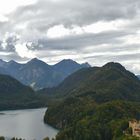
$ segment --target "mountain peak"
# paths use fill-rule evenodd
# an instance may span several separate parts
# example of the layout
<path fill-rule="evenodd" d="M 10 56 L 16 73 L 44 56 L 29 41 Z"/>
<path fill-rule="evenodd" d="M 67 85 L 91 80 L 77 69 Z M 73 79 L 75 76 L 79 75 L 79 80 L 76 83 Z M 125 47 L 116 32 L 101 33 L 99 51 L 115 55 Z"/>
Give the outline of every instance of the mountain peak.
<path fill-rule="evenodd" d="M 42 61 L 37 58 L 35 58 L 31 59 L 29 62 L 28 60 L 28 64 L 32 64 L 41 63 L 45 63 L 46 65 L 46 63 Z"/>
<path fill-rule="evenodd" d="M 11 64 L 16 63 L 14 60 L 11 60 L 7 63 Z"/>
<path fill-rule="evenodd" d="M 63 59 L 63 60 L 54 65 L 54 67 L 63 66 L 64 67 L 69 66 L 70 67 L 74 65 L 77 65 L 75 66 L 79 65 L 81 64 L 79 64 L 75 61 L 71 59 Z"/>
<path fill-rule="evenodd" d="M 33 62 L 34 61 L 42 61 L 37 58 L 32 58 L 34 59 L 29 60 Z"/>
<path fill-rule="evenodd" d="M 13 67 L 18 68 L 22 65 L 13 60 L 11 60 L 7 63 L 7 67 Z"/>
<path fill-rule="evenodd" d="M 126 68 L 119 63 L 115 62 L 110 62 L 106 64 L 102 67 L 105 68 L 114 68 L 123 69 L 124 70 Z"/>
<path fill-rule="evenodd" d="M 34 58 L 32 59 L 26 63 L 26 66 L 30 68 L 32 68 L 32 66 L 35 68 L 39 68 L 37 67 L 44 68 L 50 68 L 50 65 L 49 65 L 43 61 L 38 59 L 39 58 Z"/>
<path fill-rule="evenodd" d="M 0 66 L 3 66 L 6 62 L 1 59 L 0 60 Z"/>
<path fill-rule="evenodd" d="M 85 67 L 91 67 L 91 65 L 87 62 L 80 64 Z"/>
<path fill-rule="evenodd" d="M 78 63 L 74 61 L 75 60 L 69 59 L 63 59 L 63 60 L 59 62 L 61 63 Z"/>
<path fill-rule="evenodd" d="M 1 62 L 6 62 L 1 59 L 0 60 L 0 61 Z"/>

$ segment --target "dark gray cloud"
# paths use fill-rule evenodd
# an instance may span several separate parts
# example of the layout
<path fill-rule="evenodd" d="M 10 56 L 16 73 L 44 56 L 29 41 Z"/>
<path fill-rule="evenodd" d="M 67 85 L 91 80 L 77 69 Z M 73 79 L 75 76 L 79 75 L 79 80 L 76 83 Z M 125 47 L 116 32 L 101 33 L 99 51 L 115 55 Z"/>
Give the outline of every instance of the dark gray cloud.
<path fill-rule="evenodd" d="M 77 1 L 67 0 L 68 1 L 61 0 L 57 2 L 55 2 L 47 0 L 40 0 L 35 4 L 18 8 L 12 15 L 12 19 L 16 19 L 17 23 L 18 22 L 30 21 L 29 27 L 35 27 L 39 29 L 45 29 L 49 26 L 60 24 L 68 25 L 71 26 L 72 24 L 76 24 L 81 25 L 90 24 L 96 21 L 105 20 L 115 20 L 120 18 L 121 19 L 130 19 L 135 17 L 139 9 L 140 2 L 137 0 L 125 0 L 121 1 L 107 0 L 106 1 L 102 0 L 75 0 Z M 38 25 L 42 25 L 43 26 L 38 26 Z"/>
<path fill-rule="evenodd" d="M 25 25 L 26 23 L 26 30 L 30 32 L 30 30 L 31 30 L 37 33 L 43 32 L 44 34 L 51 26 L 62 24 L 69 28 L 73 25 L 83 26 L 86 25 L 91 24 L 98 21 L 111 21 L 121 19 L 134 19 L 137 14 L 138 14 L 139 10 L 140 1 L 138 0 L 125 0 L 121 1 L 107 0 L 106 1 L 102 0 L 79 0 L 73 1 L 75 0 L 66 0 L 68 1 L 61 0 L 57 1 L 59 2 L 54 2 L 51 0 L 38 0 L 38 2 L 34 4 L 26 6 L 19 7 L 15 12 L 9 14 L 10 21 L 2 25 L 5 27 L 2 27 L 7 29 L 12 30 L 11 27 L 18 32 L 22 32 L 16 27 L 20 25 L 20 24 Z"/>
<path fill-rule="evenodd" d="M 87 34 L 72 36 L 67 37 L 58 39 L 47 39 L 39 40 L 39 44 L 41 44 L 43 45 L 43 49 L 56 50 L 56 49 L 63 50 L 78 50 L 82 49 L 81 50 L 88 46 L 92 46 L 94 47 L 96 45 L 109 44 L 113 42 L 113 43 L 118 44 L 122 42 L 119 38 L 128 34 L 128 32 L 124 31 L 109 31 L 111 32 L 106 32 L 94 34 Z"/>
<path fill-rule="evenodd" d="M 0 41 L 0 50 L 4 52 L 15 52 L 15 46 L 19 39 L 17 35 L 15 34 L 6 34 L 4 38 L 2 38 L 4 39 Z"/>

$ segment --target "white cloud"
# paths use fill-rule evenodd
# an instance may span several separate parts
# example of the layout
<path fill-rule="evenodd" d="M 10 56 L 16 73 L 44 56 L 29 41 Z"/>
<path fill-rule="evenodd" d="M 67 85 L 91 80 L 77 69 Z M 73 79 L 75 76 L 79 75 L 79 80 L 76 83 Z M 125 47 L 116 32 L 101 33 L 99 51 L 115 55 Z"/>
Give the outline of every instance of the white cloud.
<path fill-rule="evenodd" d="M 5 16 L 0 14 L 0 22 L 7 22 L 8 20 L 9 19 Z"/>
<path fill-rule="evenodd" d="M 118 31 L 124 28 L 122 27 L 127 24 L 128 21 L 124 20 L 116 20 L 114 21 L 101 21 L 94 23 L 90 25 L 88 25 L 84 27 L 83 26 L 83 30 L 87 33 L 98 33 L 106 31 L 110 31 L 114 30 Z"/>
<path fill-rule="evenodd" d="M 63 37 L 69 35 L 70 35 L 70 30 L 65 28 L 63 25 L 58 25 L 53 27 L 49 29 L 48 28 L 47 35 L 50 39 L 51 38 Z"/>
<path fill-rule="evenodd" d="M 62 38 L 66 36 L 78 35 L 81 34 L 86 33 L 86 30 L 82 27 L 74 25 L 71 26 L 71 28 L 67 28 L 63 26 L 65 25 L 56 25 L 56 26 L 49 28 L 47 32 L 47 37 L 50 38 Z"/>
<path fill-rule="evenodd" d="M 29 50 L 26 45 L 26 43 L 22 43 L 24 44 L 16 44 L 15 47 L 17 54 L 22 58 L 35 58 L 36 57 L 33 51 Z"/>
<path fill-rule="evenodd" d="M 32 4 L 36 2 L 38 0 L 0 0 L 0 14 L 5 14 L 3 15 L 8 14 L 13 11 L 18 7 L 20 6 L 24 6 Z"/>
<path fill-rule="evenodd" d="M 130 45 L 135 44 L 140 44 L 140 33 L 135 33 L 137 34 L 131 34 L 121 38 L 119 39 L 124 41 L 124 44 Z"/>
<path fill-rule="evenodd" d="M 24 6 L 32 4 L 36 2 L 38 0 L 0 0 L 0 22 L 4 22 L 9 20 L 7 14 L 8 14 L 13 11 L 20 6 Z"/>
<path fill-rule="evenodd" d="M 77 35 L 82 34 L 91 33 L 95 33 L 93 34 L 109 31 L 117 31 L 122 30 L 124 26 L 125 26 L 130 23 L 126 20 L 117 20 L 113 21 L 100 21 L 89 25 L 83 26 L 71 25 L 71 29 L 70 27 L 68 28 L 61 24 L 62 25 L 57 25 L 52 27 L 48 29 L 47 33 L 47 37 L 50 38 L 59 38 L 67 36 Z"/>

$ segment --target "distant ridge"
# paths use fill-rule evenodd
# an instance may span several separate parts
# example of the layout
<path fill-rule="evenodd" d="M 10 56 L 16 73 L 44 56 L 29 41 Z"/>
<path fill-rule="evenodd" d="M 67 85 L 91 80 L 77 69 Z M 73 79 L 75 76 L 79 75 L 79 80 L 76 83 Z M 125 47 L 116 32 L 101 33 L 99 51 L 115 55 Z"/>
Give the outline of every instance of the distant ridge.
<path fill-rule="evenodd" d="M 140 75 L 138 75 L 137 76 L 140 80 Z"/>
<path fill-rule="evenodd" d="M 90 65 L 88 63 L 80 64 L 70 59 L 65 59 L 54 65 L 49 65 L 46 63 L 42 61 L 37 58 L 33 58 L 33 59 L 24 64 L 21 64 L 16 62 L 12 60 L 8 62 L 6 62 L 1 59 L 0 62 L 0 74 L 6 74 L 11 76 L 15 78 L 24 84 L 30 86 L 36 90 L 41 89 L 47 87 L 52 87 L 56 86 L 61 82 L 69 75 L 78 70 L 82 68 L 90 67 Z"/>

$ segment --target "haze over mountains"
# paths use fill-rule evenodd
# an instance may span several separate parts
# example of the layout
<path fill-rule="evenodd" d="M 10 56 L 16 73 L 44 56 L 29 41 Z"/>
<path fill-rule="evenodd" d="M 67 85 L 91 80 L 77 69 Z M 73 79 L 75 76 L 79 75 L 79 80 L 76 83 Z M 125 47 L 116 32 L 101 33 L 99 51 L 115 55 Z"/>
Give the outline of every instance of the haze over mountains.
<path fill-rule="evenodd" d="M 4 74 L 9 75 L 15 78 L 24 84 L 32 87 L 35 89 L 39 89 L 47 87 L 52 87 L 56 86 L 61 82 L 69 75 L 78 70 L 82 68 L 89 67 L 91 66 L 88 63 L 80 64 L 70 59 L 66 59 L 54 65 L 49 65 L 42 61 L 36 58 L 35 58 L 24 64 L 22 64 L 18 63 L 12 60 L 8 62 L 2 61 L 4 60 L 0 60 L 0 74 Z"/>

